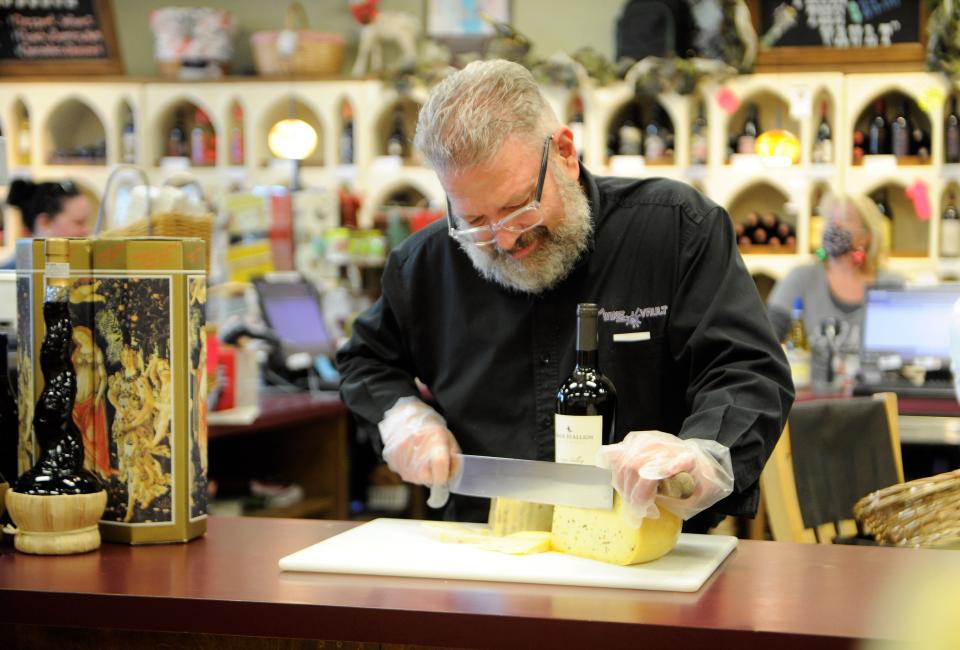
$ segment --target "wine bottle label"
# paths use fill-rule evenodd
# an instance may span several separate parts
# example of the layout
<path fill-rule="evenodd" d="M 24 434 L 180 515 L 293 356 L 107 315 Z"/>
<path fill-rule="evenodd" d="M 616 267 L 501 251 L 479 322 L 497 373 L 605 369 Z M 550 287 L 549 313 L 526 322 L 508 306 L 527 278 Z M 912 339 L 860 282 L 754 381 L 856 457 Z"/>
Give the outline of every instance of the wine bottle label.
<path fill-rule="evenodd" d="M 602 443 L 602 434 L 603 420 L 602 416 L 580 416 L 555 414 L 555 461 L 563 463 L 594 465 L 596 454 Z"/>
<path fill-rule="evenodd" d="M 47 262 L 45 266 L 45 272 L 48 278 L 65 279 L 70 278 L 70 264 L 63 262 Z"/>

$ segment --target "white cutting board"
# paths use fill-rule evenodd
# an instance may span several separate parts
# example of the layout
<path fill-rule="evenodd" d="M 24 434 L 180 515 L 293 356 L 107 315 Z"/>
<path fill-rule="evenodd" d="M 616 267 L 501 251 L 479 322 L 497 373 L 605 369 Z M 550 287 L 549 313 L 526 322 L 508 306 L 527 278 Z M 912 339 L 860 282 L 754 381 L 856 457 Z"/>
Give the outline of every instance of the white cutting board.
<path fill-rule="evenodd" d="M 737 544 L 737 538 L 728 536 L 682 534 L 675 548 L 667 555 L 652 562 L 623 567 L 555 552 L 516 556 L 482 549 L 466 544 L 440 542 L 422 521 L 381 518 L 366 523 L 282 558 L 279 562 L 281 570 L 454 579 L 552 584 L 693 592 L 698 590 Z"/>

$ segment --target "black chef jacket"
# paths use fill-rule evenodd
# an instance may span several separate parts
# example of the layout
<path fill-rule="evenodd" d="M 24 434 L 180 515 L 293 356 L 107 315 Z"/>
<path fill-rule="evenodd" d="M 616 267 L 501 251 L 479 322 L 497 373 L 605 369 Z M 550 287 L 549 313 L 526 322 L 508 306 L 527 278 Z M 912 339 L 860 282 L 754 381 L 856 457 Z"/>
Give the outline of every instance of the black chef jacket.
<path fill-rule="evenodd" d="M 362 426 L 373 427 L 372 439 L 379 441 L 376 425 L 400 397 L 419 394 L 413 379 L 417 377 L 428 387 L 464 453 L 553 461 L 555 394 L 575 365 L 576 304 L 588 301 L 599 305 L 599 366 L 619 392 L 615 434 L 617 441 L 633 430 L 659 430 L 687 438 L 713 439 L 730 448 L 735 479 L 734 493 L 713 507 L 714 524 L 721 514 L 754 514 L 758 505 L 758 477 L 783 428 L 794 395 L 790 373 L 753 282 L 737 250 L 731 220 L 725 210 L 683 183 L 667 180 L 594 177 L 581 167 L 581 181 L 590 202 L 593 231 L 589 247 L 566 280 L 537 296 L 510 290 L 482 278 L 441 220 L 413 235 L 390 254 L 383 276 L 381 298 L 355 321 L 352 338 L 337 354 L 342 396 Z M 481 501 L 454 496 L 446 516 L 484 521 L 487 512 Z M 614 340 L 616 333 L 640 333 L 644 333 L 630 341 Z"/>

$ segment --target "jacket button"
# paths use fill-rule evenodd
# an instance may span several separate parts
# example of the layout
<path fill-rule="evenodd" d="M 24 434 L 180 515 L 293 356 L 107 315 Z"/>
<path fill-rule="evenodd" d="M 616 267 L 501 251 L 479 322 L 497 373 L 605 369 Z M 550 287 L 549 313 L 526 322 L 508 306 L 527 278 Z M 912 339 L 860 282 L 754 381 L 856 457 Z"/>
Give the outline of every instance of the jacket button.
<path fill-rule="evenodd" d="M 544 417 L 541 422 L 543 428 L 547 429 L 551 426 L 553 421 L 550 417 Z"/>
<path fill-rule="evenodd" d="M 550 358 L 548 355 L 544 354 L 542 355 L 541 355 L 539 360 L 540 360 L 541 365 L 548 365 L 550 362 Z"/>

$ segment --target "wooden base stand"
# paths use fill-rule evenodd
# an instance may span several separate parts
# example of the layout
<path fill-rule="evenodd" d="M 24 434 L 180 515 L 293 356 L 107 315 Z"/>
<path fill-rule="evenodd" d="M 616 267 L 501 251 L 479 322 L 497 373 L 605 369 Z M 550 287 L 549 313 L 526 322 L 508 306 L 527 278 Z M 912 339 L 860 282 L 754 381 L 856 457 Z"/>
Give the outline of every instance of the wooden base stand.
<path fill-rule="evenodd" d="M 101 541 L 98 524 L 106 505 L 106 492 L 102 490 L 91 494 L 42 496 L 18 493 L 11 490 L 6 493 L 6 505 L 17 528 L 14 548 L 25 553 L 52 555 L 61 555 L 85 552 L 99 548 Z"/>

